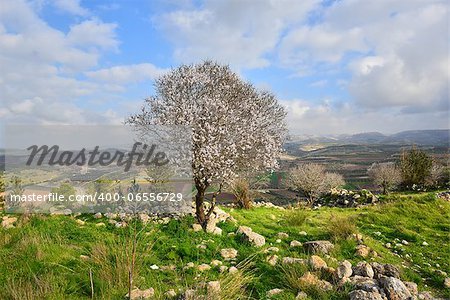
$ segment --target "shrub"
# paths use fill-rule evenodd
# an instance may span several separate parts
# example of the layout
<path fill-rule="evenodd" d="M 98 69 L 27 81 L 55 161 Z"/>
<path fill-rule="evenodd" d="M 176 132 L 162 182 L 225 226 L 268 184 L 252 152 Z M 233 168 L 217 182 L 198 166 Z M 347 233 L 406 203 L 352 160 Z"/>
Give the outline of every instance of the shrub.
<path fill-rule="evenodd" d="M 328 224 L 327 225 L 327 231 L 332 239 L 336 241 L 346 239 L 350 236 L 355 233 L 357 233 L 357 229 L 355 225 L 353 220 L 347 217 L 340 217 L 332 216 Z"/>
<path fill-rule="evenodd" d="M 251 206 L 251 197 L 250 188 L 248 180 L 247 180 L 243 178 L 236 178 L 232 183 L 230 187 L 232 192 L 235 197 L 235 203 L 237 207 L 242 208 L 249 209 Z"/>
<path fill-rule="evenodd" d="M 332 188 L 336 188 L 345 184 L 342 176 L 338 174 L 326 172 L 324 166 L 317 164 L 305 163 L 290 171 L 287 183 L 288 187 L 294 190 L 303 192 L 308 198 L 308 202 L 311 206 L 317 197 L 327 192 Z"/>
<path fill-rule="evenodd" d="M 286 212 L 285 218 L 286 224 L 290 226 L 299 226 L 303 225 L 306 220 L 308 215 L 306 211 L 302 209 L 293 209 Z"/>

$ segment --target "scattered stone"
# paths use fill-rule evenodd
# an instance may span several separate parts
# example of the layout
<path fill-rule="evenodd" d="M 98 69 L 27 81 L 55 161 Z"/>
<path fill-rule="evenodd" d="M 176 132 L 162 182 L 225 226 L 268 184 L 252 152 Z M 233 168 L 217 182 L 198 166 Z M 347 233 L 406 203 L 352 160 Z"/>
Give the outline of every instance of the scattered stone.
<path fill-rule="evenodd" d="M 302 245 L 302 243 L 296 240 L 294 240 L 290 242 L 290 247 L 301 247 Z"/>
<path fill-rule="evenodd" d="M 296 300 L 303 300 L 308 298 L 308 296 L 305 292 L 301 291 L 297 294 L 297 295 L 295 299 Z"/>
<path fill-rule="evenodd" d="M 290 236 L 286 233 L 284 232 L 280 232 L 276 235 L 280 238 L 287 238 Z"/>
<path fill-rule="evenodd" d="M 338 281 L 351 276 L 353 272 L 352 269 L 352 265 L 349 261 L 345 260 L 344 261 L 340 263 L 335 272 L 335 278 Z"/>
<path fill-rule="evenodd" d="M 275 266 L 276 265 L 278 260 L 278 256 L 274 254 L 275 255 L 268 256 L 266 259 L 266 260 L 271 266 Z"/>
<path fill-rule="evenodd" d="M 76 219 L 76 223 L 81 226 L 85 225 L 85 221 L 78 219 Z"/>
<path fill-rule="evenodd" d="M 156 265 L 154 264 L 150 266 L 150 269 L 154 270 L 158 270 L 160 268 Z"/>
<path fill-rule="evenodd" d="M 1 226 L 6 229 L 12 228 L 14 227 L 14 223 L 17 222 L 17 217 L 15 217 L 3 216 Z"/>
<path fill-rule="evenodd" d="M 449 279 L 448 277 L 444 279 L 444 287 L 449 288 L 450 288 L 450 277 Z"/>
<path fill-rule="evenodd" d="M 233 259 L 237 257 L 238 251 L 236 249 L 232 248 L 224 248 L 226 249 L 221 249 L 221 256 L 226 260 L 228 260 Z"/>
<path fill-rule="evenodd" d="M 215 235 L 222 235 L 222 229 L 216 226 L 211 233 Z"/>
<path fill-rule="evenodd" d="M 272 252 L 279 252 L 279 248 L 277 247 L 270 247 L 266 249 L 265 252 L 265 253 Z"/>
<path fill-rule="evenodd" d="M 408 241 L 404 240 L 403 240 L 400 242 L 404 245 L 408 245 L 410 243 Z"/>
<path fill-rule="evenodd" d="M 175 298 L 177 296 L 177 292 L 176 294 L 175 290 L 171 289 L 167 291 L 164 294 L 165 297 L 168 298 Z"/>
<path fill-rule="evenodd" d="M 300 258 L 287 257 L 283 257 L 282 262 L 282 264 L 286 264 L 285 265 L 289 264 L 293 264 L 297 263 L 301 264 L 305 264 L 305 260 Z"/>
<path fill-rule="evenodd" d="M 382 296 L 377 292 L 373 291 L 356 290 L 355 290 L 349 293 L 349 299 L 352 300 L 383 300 Z"/>
<path fill-rule="evenodd" d="M 197 267 L 197 268 L 200 272 L 207 271 L 211 269 L 211 266 L 207 264 L 202 264 Z"/>
<path fill-rule="evenodd" d="M 318 241 L 312 241 L 304 243 L 303 246 L 306 251 L 310 253 L 319 253 L 328 254 L 334 247 L 334 246 L 331 242 L 322 240 Z"/>
<path fill-rule="evenodd" d="M 212 260 L 210 264 L 211 266 L 216 267 L 222 265 L 222 261 L 218 260 Z"/>
<path fill-rule="evenodd" d="M 90 257 L 86 255 L 80 255 L 80 259 L 84 261 L 86 261 L 90 259 Z"/>
<path fill-rule="evenodd" d="M 238 272 L 238 269 L 235 267 L 233 266 L 229 268 L 229 273 L 232 274 Z"/>
<path fill-rule="evenodd" d="M 327 267 L 327 263 L 320 257 L 315 255 L 312 255 L 308 260 L 308 264 L 311 268 L 313 270 L 319 270 Z"/>
<path fill-rule="evenodd" d="M 327 281 L 323 280 L 321 280 L 315 275 L 309 272 L 306 272 L 303 276 L 299 278 L 299 283 L 306 286 L 310 286 L 312 285 L 324 290 L 330 290 L 333 288 L 331 284 Z"/>
<path fill-rule="evenodd" d="M 246 226 L 240 226 L 237 231 L 237 234 L 241 234 L 242 235 L 244 240 L 251 243 L 252 244 L 257 247 L 262 247 L 265 243 L 265 238 L 261 235 L 257 233 L 253 232 L 251 228 Z"/>
<path fill-rule="evenodd" d="M 207 249 L 207 246 L 204 244 L 200 244 L 196 246 L 198 249 L 202 249 L 203 250 Z"/>
<path fill-rule="evenodd" d="M 369 256 L 370 250 L 370 248 L 368 246 L 364 245 L 359 245 L 356 247 L 356 251 L 355 255 L 365 258 Z"/>
<path fill-rule="evenodd" d="M 382 286 L 389 300 L 399 300 L 408 299 L 412 296 L 410 292 L 403 283 L 400 279 L 392 277 L 383 277 L 379 279 L 380 286 L 381 285 Z"/>
<path fill-rule="evenodd" d="M 106 226 L 105 223 L 101 222 L 97 223 L 96 222 L 95 226 L 98 227 Z"/>
<path fill-rule="evenodd" d="M 198 232 L 202 231 L 202 226 L 200 224 L 196 224 L 196 223 L 192 225 L 192 228 L 194 232 Z"/>
<path fill-rule="evenodd" d="M 275 288 L 277 289 L 274 289 L 267 291 L 266 296 L 267 297 L 269 298 L 274 296 L 275 295 L 279 294 L 283 292 L 283 290 L 281 289 Z"/>
<path fill-rule="evenodd" d="M 153 288 L 150 288 L 145 290 L 141 290 L 137 288 L 131 290 L 131 296 L 128 292 L 125 297 L 128 299 L 128 298 L 132 300 L 140 300 L 149 299 L 153 297 L 155 292 Z"/>
<path fill-rule="evenodd" d="M 279 243 L 283 242 L 282 241 L 281 239 L 278 239 L 274 242 Z"/>
<path fill-rule="evenodd" d="M 103 213 L 99 212 L 95 214 L 94 213 L 94 218 L 97 219 L 98 219 L 102 218 L 102 214 Z"/>
<path fill-rule="evenodd" d="M 353 268 L 353 274 L 365 277 L 372 278 L 374 277 L 374 272 L 372 267 L 369 263 L 365 262 L 360 262 L 355 266 Z"/>
<path fill-rule="evenodd" d="M 412 282 L 404 282 L 404 284 L 411 294 L 415 297 L 418 295 L 418 288 L 416 283 Z"/>
<path fill-rule="evenodd" d="M 189 300 L 195 300 L 199 298 L 197 296 L 195 290 L 191 289 L 189 289 L 185 291 L 182 298 L 180 299 Z"/>
<path fill-rule="evenodd" d="M 386 242 L 385 247 L 389 249 L 392 248 L 392 244 L 391 243 L 387 243 Z"/>
<path fill-rule="evenodd" d="M 399 279 L 400 277 L 400 273 L 399 269 L 395 266 L 391 264 L 384 264 L 383 267 L 383 275 L 390 277 L 393 277 Z"/>
<path fill-rule="evenodd" d="M 188 269 L 194 268 L 195 266 L 193 262 L 188 262 L 184 268 L 185 270 Z"/>
<path fill-rule="evenodd" d="M 307 234 L 308 233 L 304 231 L 300 231 L 299 234 L 299 235 L 306 236 Z"/>
<path fill-rule="evenodd" d="M 359 243 L 363 243 L 363 237 L 362 235 L 358 233 L 354 233 L 353 235 L 352 233 L 352 238 Z"/>
<path fill-rule="evenodd" d="M 429 244 L 425 241 L 421 244 L 424 246 L 428 246 Z"/>

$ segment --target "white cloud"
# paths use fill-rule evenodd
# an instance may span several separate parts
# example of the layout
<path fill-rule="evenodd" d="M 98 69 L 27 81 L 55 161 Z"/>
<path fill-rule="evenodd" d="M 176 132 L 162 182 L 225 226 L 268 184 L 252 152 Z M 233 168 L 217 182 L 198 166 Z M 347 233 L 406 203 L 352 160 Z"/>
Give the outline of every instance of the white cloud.
<path fill-rule="evenodd" d="M 350 1 L 337 1 L 328 8 L 324 8 L 319 22 L 312 24 L 305 24 L 288 32 L 280 44 L 279 56 L 282 63 L 286 66 L 294 69 L 297 74 L 307 74 L 337 68 L 343 63 L 348 65 L 351 76 L 347 86 L 354 103 L 362 108 L 379 109 L 390 107 L 403 112 L 438 111 L 446 109 L 449 97 L 448 90 L 449 75 L 448 70 L 448 55 L 449 39 L 448 22 L 449 16 L 447 2 L 438 0 L 425 1 L 417 0 L 406 1 L 400 0 L 384 0 L 376 1 L 352 0 Z"/>
<path fill-rule="evenodd" d="M 67 12 L 74 15 L 85 16 L 89 15 L 89 11 L 81 6 L 80 4 L 80 0 L 53 0 L 53 3 L 55 7 L 62 11 Z"/>
<path fill-rule="evenodd" d="M 75 101 L 80 97 L 91 95 L 99 90 L 99 86 L 95 83 L 77 79 L 78 72 L 85 71 L 97 66 L 99 58 L 103 51 L 114 50 L 118 43 L 114 33 L 115 25 L 95 20 L 83 21 L 77 25 L 73 25 L 67 34 L 50 26 L 39 17 L 32 5 L 23 1 L 4 0 L 0 12 L 0 78 L 0 109 L 3 123 L 9 121 L 18 122 L 73 123 L 98 122 L 107 122 L 108 115 L 103 116 L 101 111 L 96 113 L 78 107 Z M 95 36 L 89 35 L 89 31 L 93 32 Z"/>
<path fill-rule="evenodd" d="M 225 63 L 229 63 L 236 67 L 255 68 L 265 67 L 271 64 L 268 56 L 276 47 L 284 31 L 288 29 L 291 25 L 305 21 L 308 12 L 318 4 L 319 0 L 312 0 L 298 1 L 294 0 L 272 1 L 267 0 L 254 2 L 254 1 L 225 0 L 215 1 L 204 1 L 201 9 L 183 9 L 171 12 L 155 18 L 155 24 L 162 28 L 168 37 L 172 40 L 176 47 L 175 56 L 180 62 L 189 62 L 207 59 L 213 59 Z"/>
<path fill-rule="evenodd" d="M 133 82 L 134 83 L 146 80 L 151 80 L 156 78 L 161 75 L 167 70 L 161 69 L 152 64 L 148 63 L 141 63 L 143 64 L 128 65 L 116 66 L 99 70 L 86 72 L 86 76 L 94 80 L 112 83 L 121 83 L 119 84 L 129 83 Z"/>
<path fill-rule="evenodd" d="M 430 112 L 424 112 L 419 116 L 412 114 L 405 114 L 397 109 L 381 109 L 376 111 L 370 110 L 363 110 L 350 104 L 337 105 L 327 101 L 313 105 L 310 101 L 293 99 L 288 101 L 281 101 L 288 113 L 287 119 L 289 129 L 292 134 L 310 134 L 317 135 L 340 134 L 346 133 L 350 134 L 364 132 L 379 131 L 383 133 L 396 133 L 404 130 L 448 128 L 448 111 Z"/>

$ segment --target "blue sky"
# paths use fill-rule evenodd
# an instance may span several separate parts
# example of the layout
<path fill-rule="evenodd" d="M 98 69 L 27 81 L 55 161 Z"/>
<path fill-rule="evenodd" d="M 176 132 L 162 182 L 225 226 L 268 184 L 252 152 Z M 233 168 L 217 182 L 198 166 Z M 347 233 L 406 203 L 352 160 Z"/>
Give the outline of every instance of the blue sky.
<path fill-rule="evenodd" d="M 294 134 L 332 134 L 377 131 L 389 133 L 412 129 L 448 128 L 448 48 L 449 44 L 448 9 L 445 1 L 437 0 L 353 0 L 331 1 L 310 0 L 250 1 L 226 0 L 204 1 L 168 1 L 32 0 L 0 0 L 0 124 L 13 123 L 74 124 L 120 123 L 128 115 L 138 110 L 144 98 L 153 93 L 153 80 L 171 68 L 208 59 L 228 64 L 245 79 L 262 89 L 270 89 L 288 110 L 288 125 Z"/>

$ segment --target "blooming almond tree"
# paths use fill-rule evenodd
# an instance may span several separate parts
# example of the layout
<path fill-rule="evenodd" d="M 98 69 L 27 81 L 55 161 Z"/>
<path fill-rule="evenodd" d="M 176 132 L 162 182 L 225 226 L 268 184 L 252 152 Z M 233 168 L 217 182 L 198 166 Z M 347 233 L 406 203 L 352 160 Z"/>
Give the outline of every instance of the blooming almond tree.
<path fill-rule="evenodd" d="M 368 173 L 370 177 L 376 185 L 380 186 L 383 190 L 383 194 L 386 194 L 396 186 L 401 183 L 402 178 L 400 169 L 396 167 L 395 163 L 375 163 L 369 168 Z"/>
<path fill-rule="evenodd" d="M 295 191 L 302 191 L 308 199 L 308 203 L 312 205 L 317 197 L 333 188 L 341 186 L 345 184 L 345 182 L 341 174 L 326 172 L 325 167 L 321 165 L 313 163 L 303 163 L 289 172 L 289 176 L 287 182 L 288 187 Z"/>
<path fill-rule="evenodd" d="M 255 170 L 274 169 L 277 165 L 277 160 L 286 133 L 285 112 L 272 93 L 257 90 L 249 83 L 243 81 L 228 67 L 209 61 L 194 65 L 183 65 L 158 78 L 155 83 L 155 96 L 146 99 L 142 111 L 129 117 L 126 121 L 142 132 L 149 125 L 183 125 L 192 127 L 192 149 L 193 153 L 192 166 L 195 186 L 197 191 L 195 199 L 197 220 L 204 228 L 215 205 L 215 198 L 223 185 L 228 183 L 236 177 L 238 173 L 250 169 Z M 219 187 L 213 198 L 210 208 L 206 212 L 204 205 L 206 190 L 213 184 Z"/>

